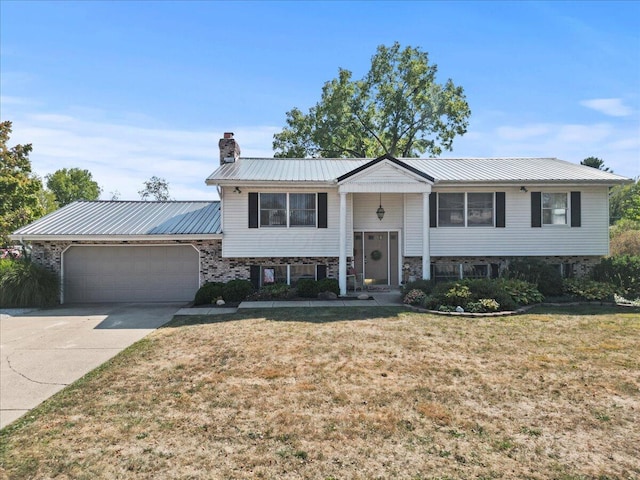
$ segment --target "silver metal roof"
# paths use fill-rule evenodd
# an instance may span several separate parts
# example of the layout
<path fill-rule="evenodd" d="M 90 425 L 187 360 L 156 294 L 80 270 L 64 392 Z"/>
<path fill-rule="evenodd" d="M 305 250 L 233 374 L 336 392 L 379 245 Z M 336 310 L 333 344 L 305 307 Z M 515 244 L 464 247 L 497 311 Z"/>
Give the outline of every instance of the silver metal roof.
<path fill-rule="evenodd" d="M 220 201 L 168 201 L 164 202 L 146 201 L 76 201 L 14 232 L 13 237 L 30 236 L 155 236 L 217 235 L 221 233 Z"/>
<path fill-rule="evenodd" d="M 399 158 L 400 162 L 417 169 L 434 178 L 436 183 L 467 183 L 471 182 L 510 183 L 531 182 L 552 183 L 567 182 L 613 184 L 628 182 L 627 178 L 593 168 L 553 158 L 429 158 L 425 159 L 407 158 Z M 335 183 L 338 178 L 374 160 L 375 159 L 299 159 L 277 158 L 242 158 L 235 162 L 222 165 L 207 178 L 206 183 L 211 185 L 247 182 L 282 182 Z"/>

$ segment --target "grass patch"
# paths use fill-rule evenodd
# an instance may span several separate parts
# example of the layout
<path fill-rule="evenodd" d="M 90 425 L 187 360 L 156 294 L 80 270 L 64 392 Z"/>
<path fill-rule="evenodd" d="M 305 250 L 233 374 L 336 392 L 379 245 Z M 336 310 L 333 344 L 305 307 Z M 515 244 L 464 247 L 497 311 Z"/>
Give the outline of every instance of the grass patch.
<path fill-rule="evenodd" d="M 640 475 L 637 453 L 640 433 L 636 427 L 640 408 L 640 311 L 589 306 L 588 312 L 547 307 L 519 316 L 495 318 L 447 317 L 409 312 L 401 308 L 367 308 L 242 310 L 234 315 L 179 317 L 58 394 L 0 433 L 0 469 L 9 478 L 329 478 L 485 478 L 634 478 Z"/>

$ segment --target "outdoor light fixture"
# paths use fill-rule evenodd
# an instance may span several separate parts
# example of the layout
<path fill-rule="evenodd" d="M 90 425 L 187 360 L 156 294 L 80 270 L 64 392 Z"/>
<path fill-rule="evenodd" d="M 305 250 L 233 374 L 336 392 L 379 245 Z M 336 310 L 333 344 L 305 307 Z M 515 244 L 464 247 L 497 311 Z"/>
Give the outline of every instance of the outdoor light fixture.
<path fill-rule="evenodd" d="M 385 211 L 381 204 L 381 192 L 380 194 L 379 203 L 379 207 L 376 212 L 377 216 L 378 217 L 380 221 L 382 221 L 385 214 Z"/>
<path fill-rule="evenodd" d="M 521 186 L 520 189 L 520 191 L 525 193 L 528 192 L 527 188 L 525 186 Z"/>
<path fill-rule="evenodd" d="M 241 194 L 241 192 L 240 188 L 236 186 L 234 190 L 235 193 Z"/>

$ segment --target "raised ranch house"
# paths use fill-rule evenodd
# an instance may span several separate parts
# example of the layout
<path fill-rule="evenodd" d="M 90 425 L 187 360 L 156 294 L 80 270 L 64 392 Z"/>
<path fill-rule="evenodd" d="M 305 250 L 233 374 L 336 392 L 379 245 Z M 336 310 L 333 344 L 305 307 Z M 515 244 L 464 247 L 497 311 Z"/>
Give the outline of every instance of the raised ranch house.
<path fill-rule="evenodd" d="M 61 302 L 132 301 L 190 301 L 201 283 L 239 278 L 251 279 L 256 287 L 273 282 L 295 283 L 301 278 L 337 277 L 342 295 L 351 288 L 372 285 L 396 286 L 414 278 L 496 277 L 514 257 L 535 256 L 557 266 L 563 275 L 581 275 L 608 252 L 608 191 L 610 186 L 631 181 L 625 177 L 552 158 L 397 158 L 387 155 L 374 159 L 304 159 L 242 158 L 233 134 L 227 132 L 220 141 L 220 165 L 205 181 L 219 192 L 220 201 L 162 202 L 102 201 L 75 202 L 13 233 L 13 240 L 32 244 L 32 259 L 61 274 Z"/>

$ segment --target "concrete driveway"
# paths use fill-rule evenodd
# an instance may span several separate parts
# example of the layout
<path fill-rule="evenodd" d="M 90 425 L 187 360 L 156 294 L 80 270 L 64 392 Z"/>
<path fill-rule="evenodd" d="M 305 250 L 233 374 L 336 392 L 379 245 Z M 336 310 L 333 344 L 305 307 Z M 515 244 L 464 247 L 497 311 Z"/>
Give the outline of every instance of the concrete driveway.
<path fill-rule="evenodd" d="M 20 417 L 49 397 L 81 377 L 170 320 L 183 305 L 174 303 L 131 304 L 102 304 L 63 306 L 53 309 L 36 311 L 13 316 L 2 314 L 0 320 L 0 429 Z"/>

